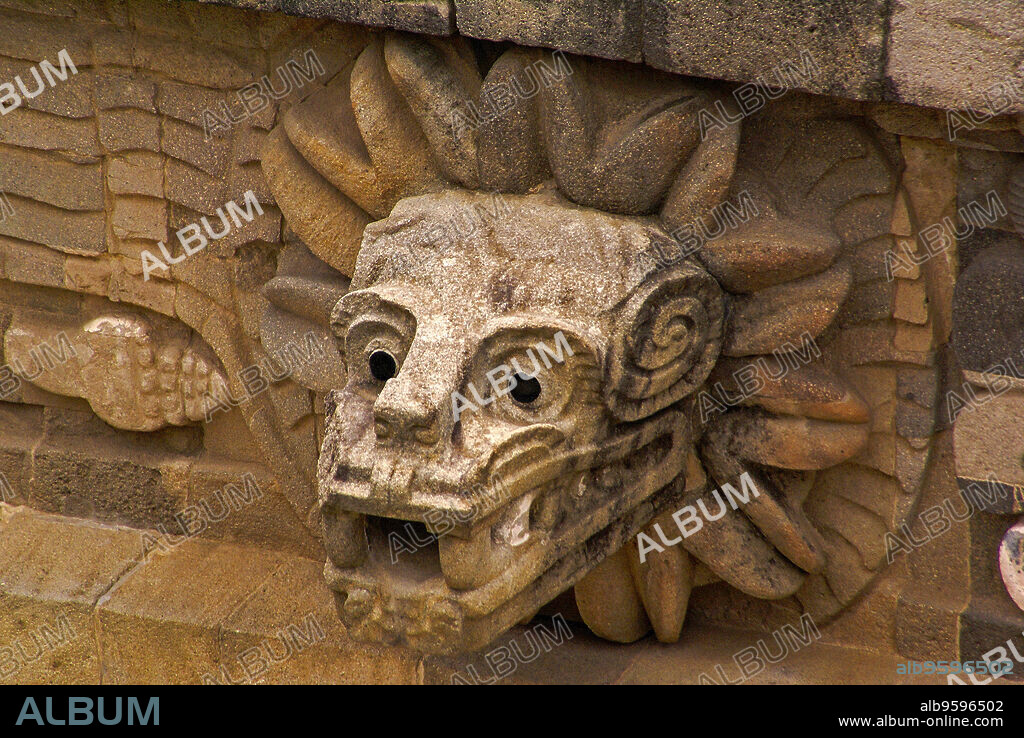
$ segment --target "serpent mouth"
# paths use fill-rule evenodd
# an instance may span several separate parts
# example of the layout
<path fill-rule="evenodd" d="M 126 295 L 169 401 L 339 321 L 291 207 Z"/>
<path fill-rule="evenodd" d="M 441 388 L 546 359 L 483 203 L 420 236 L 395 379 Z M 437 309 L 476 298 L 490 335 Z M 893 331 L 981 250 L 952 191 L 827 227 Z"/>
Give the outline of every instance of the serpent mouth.
<path fill-rule="evenodd" d="M 387 470 L 398 461 L 385 455 L 363 465 L 349 454 L 321 484 L 321 500 L 329 559 L 324 570 L 327 581 L 337 596 L 341 617 L 354 639 L 407 645 L 423 652 L 446 653 L 473 650 L 483 646 L 573 585 L 604 557 L 631 540 L 656 513 L 680 499 L 684 484 L 678 420 L 674 413 L 602 446 L 568 452 L 552 450 L 540 433 L 532 436 L 534 443 L 518 440 L 515 462 L 498 448 L 471 476 L 473 485 L 456 484 L 452 470 L 426 466 L 403 474 Z"/>
<path fill-rule="evenodd" d="M 357 566 L 341 566 L 329 560 L 326 572 L 329 584 L 337 592 L 343 622 L 358 639 L 406 644 L 427 652 L 461 650 L 472 636 L 465 632 L 465 621 L 499 610 L 509 598 L 541 565 L 552 538 L 542 510 L 557 501 L 560 484 L 554 483 L 524 494 L 472 525 L 445 525 L 442 515 L 427 515 L 434 523 L 373 515 L 358 515 L 367 550 Z M 450 507 L 433 509 L 454 519 Z"/>

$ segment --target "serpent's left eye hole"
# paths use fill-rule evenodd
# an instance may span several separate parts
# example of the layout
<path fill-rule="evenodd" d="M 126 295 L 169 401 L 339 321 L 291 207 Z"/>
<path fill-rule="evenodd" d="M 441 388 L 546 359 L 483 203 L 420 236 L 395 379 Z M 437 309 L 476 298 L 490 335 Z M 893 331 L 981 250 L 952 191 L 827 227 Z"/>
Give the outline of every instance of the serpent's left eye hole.
<path fill-rule="evenodd" d="M 540 396 L 542 388 L 540 382 L 534 377 L 529 377 L 518 373 L 514 375 L 517 384 L 512 389 L 510 393 L 513 399 L 523 404 L 529 404 L 533 402 Z"/>
<path fill-rule="evenodd" d="M 382 350 L 378 350 L 371 353 L 368 360 L 371 375 L 377 380 L 383 382 L 396 376 L 397 372 L 397 363 L 394 357 L 388 352 Z"/>

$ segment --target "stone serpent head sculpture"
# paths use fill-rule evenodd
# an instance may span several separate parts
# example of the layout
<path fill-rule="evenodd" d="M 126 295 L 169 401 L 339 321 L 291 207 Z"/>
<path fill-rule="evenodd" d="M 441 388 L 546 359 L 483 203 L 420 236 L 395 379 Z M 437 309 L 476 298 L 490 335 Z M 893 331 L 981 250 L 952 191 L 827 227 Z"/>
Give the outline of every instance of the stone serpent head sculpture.
<path fill-rule="evenodd" d="M 571 58 L 517 48 L 490 55 L 458 42 L 387 35 L 369 45 L 348 70 L 285 114 L 263 150 L 263 168 L 289 226 L 318 259 L 352 280 L 344 292 L 283 266 L 266 291 L 273 305 L 329 323 L 347 379 L 329 388 L 318 479 L 329 585 L 336 591 L 341 615 L 353 636 L 441 653 L 479 648 L 574 585 L 582 618 L 602 637 L 630 642 L 652 629 L 663 642 L 678 639 L 692 588 L 718 581 L 758 599 L 798 601 L 813 612 L 832 614 L 854 597 L 877 571 L 879 537 L 896 523 L 900 484 L 878 472 L 875 480 L 881 511 L 849 528 L 828 496 L 843 485 L 819 474 L 863 452 L 873 415 L 844 372 L 850 363 L 837 319 L 854 284 L 856 249 L 887 231 L 896 187 L 884 151 L 858 123 L 768 117 L 740 125 L 708 125 L 707 111 L 729 104 L 713 88 L 626 65 Z M 698 502 L 711 514 L 697 533 L 638 559 L 637 534 L 672 537 L 672 511 Z M 748 474 L 761 494 L 737 509 L 719 509 L 712 490 Z M 711 217 L 717 205 L 753 202 L 735 218 Z"/>

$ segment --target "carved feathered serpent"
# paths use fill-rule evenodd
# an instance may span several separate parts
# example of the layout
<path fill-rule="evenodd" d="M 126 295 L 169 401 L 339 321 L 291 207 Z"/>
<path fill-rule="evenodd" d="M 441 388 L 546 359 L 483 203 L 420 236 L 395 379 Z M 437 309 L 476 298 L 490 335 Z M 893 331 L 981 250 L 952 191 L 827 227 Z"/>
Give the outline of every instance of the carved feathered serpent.
<path fill-rule="evenodd" d="M 877 460 L 877 447 L 907 446 L 896 434 L 891 408 L 874 407 L 860 394 L 875 364 L 891 362 L 859 343 L 863 328 L 892 317 L 843 309 L 874 287 L 863 257 L 891 240 L 890 215 L 900 198 L 883 144 L 858 122 L 815 117 L 813 109 L 775 110 L 737 125 L 701 129 L 700 113 L 724 98 L 714 89 L 627 65 L 572 58 L 568 68 L 544 52 L 514 48 L 488 62 L 462 41 L 436 41 L 388 34 L 369 45 L 349 69 L 285 115 L 264 149 L 263 168 L 289 225 L 318 259 L 352 280 L 352 296 L 400 283 L 407 291 L 442 283 L 440 259 L 422 260 L 436 245 L 416 223 L 473 206 L 473 192 L 507 192 L 522 223 L 540 208 L 561 236 L 575 232 L 587 242 L 565 248 L 567 259 L 594 259 L 608 271 L 623 272 L 621 299 L 594 307 L 602 335 L 588 371 L 601 371 L 600 402 L 614 439 L 633 431 L 634 464 L 597 442 L 599 458 L 539 479 L 542 491 L 586 477 L 603 513 L 646 473 L 652 478 L 628 515 L 610 512 L 605 530 L 575 541 L 587 554 L 570 554 L 557 547 L 572 539 L 555 525 L 537 528 L 558 553 L 542 560 L 532 581 L 506 581 L 509 601 L 534 587 L 534 601 L 574 583 L 582 617 L 595 632 L 612 640 L 632 641 L 652 627 L 663 642 L 678 639 L 692 588 L 721 581 L 746 594 L 829 617 L 855 598 L 882 567 L 884 532 L 895 529 L 912 509 L 918 481 Z M 359 419 L 346 395 L 328 411 L 336 432 L 321 452 L 321 500 L 325 513 L 329 577 L 340 595 L 343 615 L 357 637 L 406 641 L 430 651 L 478 646 L 541 602 L 471 609 L 463 593 L 491 582 L 496 572 L 468 571 L 457 605 L 420 594 L 412 615 L 371 574 L 352 575 L 380 541 L 367 532 L 368 517 L 419 519 L 423 509 L 399 502 L 353 507 L 355 476 L 381 473 L 371 454 L 360 463 L 346 461 L 346 441 L 372 427 L 382 399 L 418 368 L 404 347 L 395 379 L 361 388 L 376 393 Z M 325 327 L 329 322 L 353 370 L 353 321 L 395 309 L 385 294 L 334 303 L 347 286 L 343 278 L 285 264 L 266 290 L 276 310 Z M 764 494 L 740 509 L 729 510 L 683 542 L 638 561 L 634 536 L 699 498 L 712 510 L 711 488 L 750 473 Z M 668 241 L 667 234 L 707 220 L 714 207 L 743 193 L 753 198 L 759 214 L 707 242 L 690 258 L 640 267 L 629 257 Z M 462 280 L 484 279 L 472 270 L 515 239 L 497 222 L 463 243 Z M 514 442 L 564 454 L 565 429 L 519 418 Z M 703 392 L 715 384 L 741 399 L 721 412 L 702 413 Z M 788 363 L 789 372 L 762 372 L 756 392 L 738 386 L 746 367 Z M 810 334 L 821 356 L 815 361 L 784 356 Z M 673 462 L 656 457 L 655 446 L 673 422 L 687 431 L 670 430 Z M 426 297 L 407 313 L 421 323 L 440 307 Z M 465 564 L 449 553 L 448 585 Z M 517 317 L 515 291 L 503 315 Z M 431 378 L 423 375 L 419 389 L 429 395 Z M 265 320 L 264 343 L 277 341 Z M 490 619 L 475 632 L 465 622 Z M 589 226 L 612 214 L 616 224 Z M 387 494 L 417 497 L 395 486 Z M 440 422 L 441 435 L 461 432 Z M 441 561 L 455 544 L 442 542 Z M 367 443 L 388 445 L 381 433 Z M 918 458 L 928 449 L 915 438 Z"/>

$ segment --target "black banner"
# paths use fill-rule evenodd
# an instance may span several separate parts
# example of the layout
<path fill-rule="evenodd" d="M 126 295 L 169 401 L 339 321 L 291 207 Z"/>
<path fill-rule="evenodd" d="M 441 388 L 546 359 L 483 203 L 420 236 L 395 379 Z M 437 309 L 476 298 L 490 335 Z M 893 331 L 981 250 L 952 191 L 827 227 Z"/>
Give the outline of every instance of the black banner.
<path fill-rule="evenodd" d="M 436 730 L 439 721 L 463 724 L 475 732 L 493 730 L 493 717 L 505 714 L 509 724 L 523 718 L 532 733 L 541 723 L 547 729 L 568 719 L 575 728 L 594 719 L 602 720 L 616 700 L 609 695 L 606 703 L 579 698 L 578 688 L 530 687 L 529 704 L 510 709 L 512 695 L 506 690 L 477 690 L 469 701 L 428 687 L 294 686 L 210 687 L 196 686 L 119 687 L 12 686 L 0 688 L 0 725 L 4 730 L 33 725 L 79 725 L 217 729 L 237 731 L 251 728 L 265 734 L 276 729 L 335 725 L 342 735 L 354 729 L 366 731 L 376 724 L 390 733 L 401 727 Z M 645 687 L 642 695 L 634 689 L 622 696 L 621 707 L 642 705 L 644 709 L 625 709 L 623 727 L 643 731 L 710 727 L 763 728 L 768 724 L 778 728 L 979 727 L 1020 729 L 1024 724 L 1024 692 L 1013 688 L 1019 685 L 995 684 L 986 689 L 949 689 L 943 686 L 748 686 L 739 691 L 702 686 Z"/>

